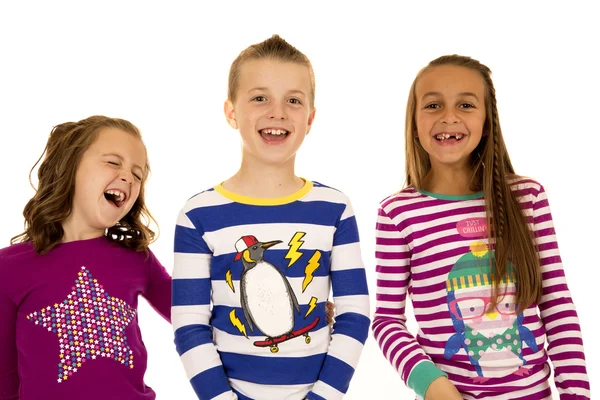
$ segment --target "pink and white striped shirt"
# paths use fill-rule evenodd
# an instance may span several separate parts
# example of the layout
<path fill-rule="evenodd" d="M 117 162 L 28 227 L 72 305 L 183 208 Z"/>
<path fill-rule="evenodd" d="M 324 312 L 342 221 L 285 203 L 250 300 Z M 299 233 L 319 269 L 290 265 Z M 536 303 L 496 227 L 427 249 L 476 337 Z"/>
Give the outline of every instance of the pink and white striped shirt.
<path fill-rule="evenodd" d="M 490 297 L 489 261 L 493 254 L 488 245 L 483 193 L 466 196 L 443 196 L 408 188 L 383 200 L 380 205 L 376 230 L 377 285 L 376 308 L 372 328 L 376 339 L 385 356 L 398 371 L 405 382 L 421 397 L 434 379 L 445 374 L 466 399 L 551 399 L 549 358 L 554 368 L 555 383 L 561 399 L 590 399 L 590 393 L 581 332 L 576 311 L 566 282 L 546 193 L 540 184 L 530 179 L 522 178 L 512 182 L 512 189 L 519 199 L 522 209 L 535 236 L 542 268 L 543 296 L 540 304 L 529 307 L 521 314 L 515 314 L 514 294 L 516 282 L 513 273 L 501 285 L 505 296 L 493 312 L 486 312 Z M 405 304 L 407 292 L 411 299 L 418 326 L 416 339 L 406 328 Z"/>

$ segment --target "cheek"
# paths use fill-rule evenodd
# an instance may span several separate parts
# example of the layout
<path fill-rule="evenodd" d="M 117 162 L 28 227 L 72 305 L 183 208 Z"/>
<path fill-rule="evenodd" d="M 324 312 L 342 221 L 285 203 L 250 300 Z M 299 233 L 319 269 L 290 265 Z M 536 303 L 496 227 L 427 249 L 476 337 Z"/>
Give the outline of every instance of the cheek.
<path fill-rule="evenodd" d="M 138 199 L 141 188 L 140 184 L 137 184 L 132 187 L 131 196 L 130 198 L 131 204 L 136 203 L 134 202 Z"/>
<path fill-rule="evenodd" d="M 482 136 L 485 122 L 485 116 L 473 116 L 473 118 L 470 118 L 468 122 L 468 127 L 471 134 L 472 135 L 478 136 Z"/>
<path fill-rule="evenodd" d="M 424 136 L 428 136 L 435 122 L 435 118 L 433 116 L 425 114 L 421 114 L 416 116 L 415 120 L 416 124 L 416 127 L 419 137 Z"/>
<path fill-rule="evenodd" d="M 97 190 L 96 177 L 94 173 L 84 166 L 79 168 L 75 178 L 75 193 L 76 197 L 89 197 L 93 191 Z"/>

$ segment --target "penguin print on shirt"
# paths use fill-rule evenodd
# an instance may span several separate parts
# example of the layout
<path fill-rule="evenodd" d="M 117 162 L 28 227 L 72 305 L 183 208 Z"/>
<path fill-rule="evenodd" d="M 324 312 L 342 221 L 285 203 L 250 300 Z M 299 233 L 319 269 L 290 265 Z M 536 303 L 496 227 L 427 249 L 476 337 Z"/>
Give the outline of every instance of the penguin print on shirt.
<path fill-rule="evenodd" d="M 508 277 L 500 282 L 499 302 L 493 310 L 489 310 L 491 289 L 490 259 L 494 259 L 494 253 L 483 241 L 474 241 L 469 247 L 469 252 L 458 259 L 449 273 L 446 282 L 448 309 L 456 332 L 449 339 L 445 348 L 445 358 L 449 360 L 463 348 L 477 373 L 476 382 L 482 383 L 492 378 L 505 376 L 513 373 L 520 376 L 529 375 L 529 370 L 524 366 L 528 363 L 522 355 L 525 343 L 535 352 L 538 348 L 533 333 L 523 323 L 524 317 L 522 313 L 516 314 L 516 278 L 512 264 L 508 263 Z M 466 234 L 459 229 L 461 236 L 474 237 L 488 235 L 484 226 L 479 233 L 482 235 L 475 235 L 473 230 Z M 481 227 L 486 221 L 477 221 Z"/>
<path fill-rule="evenodd" d="M 283 241 L 278 240 L 267 242 L 259 242 L 255 236 L 247 235 L 239 239 L 236 243 L 236 252 L 235 261 L 241 260 L 244 268 L 240 281 L 240 296 L 243 313 L 251 331 L 257 329 L 268 338 L 274 338 L 291 333 L 294 327 L 294 312 L 300 313 L 300 308 L 295 294 L 284 274 L 274 265 L 264 260 L 264 254 L 267 249 Z"/>
<path fill-rule="evenodd" d="M 265 259 L 265 251 L 272 247 L 283 242 L 279 240 L 264 242 L 259 241 L 254 235 L 245 235 L 235 242 L 236 254 L 233 261 L 237 263 L 241 261 L 243 268 L 240 278 L 240 303 L 245 322 L 241 321 L 235 314 L 235 308 L 231 311 L 230 316 L 231 324 L 247 337 L 246 325 L 253 334 L 258 332 L 265 336 L 264 340 L 253 341 L 256 347 L 269 347 L 272 353 L 277 353 L 279 349 L 279 344 L 303 335 L 306 345 L 311 343 L 310 331 L 316 328 L 320 318 L 315 316 L 310 323 L 299 326 L 294 326 L 299 320 L 296 316 L 301 316 L 301 306 L 287 276 L 275 265 Z M 306 275 L 302 285 L 303 292 L 307 289 L 313 278 L 312 273 L 318 268 L 321 255 L 320 250 L 315 250 L 306 267 Z M 293 265 L 300 253 L 295 251 L 295 246 L 303 243 L 300 239 L 305 236 L 305 232 L 297 232 L 290 241 L 290 251 L 286 257 L 289 261 L 288 268 Z M 316 307 L 318 299 L 312 295 L 304 320 L 308 317 Z M 235 292 L 231 279 L 231 271 L 228 271 L 227 279 L 231 289 Z"/>

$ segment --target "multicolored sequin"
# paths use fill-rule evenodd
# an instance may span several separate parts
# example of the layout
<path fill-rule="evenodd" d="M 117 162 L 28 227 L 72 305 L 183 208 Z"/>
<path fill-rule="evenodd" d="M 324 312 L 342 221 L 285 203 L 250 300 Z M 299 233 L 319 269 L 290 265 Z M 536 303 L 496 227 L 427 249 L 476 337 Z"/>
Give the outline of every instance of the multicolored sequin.
<path fill-rule="evenodd" d="M 60 350 L 58 368 L 58 383 L 66 381 L 81 368 L 84 362 L 101 357 L 113 359 L 128 367 L 133 368 L 133 353 L 127 342 L 127 338 L 124 334 L 124 330 L 136 315 L 136 311 L 121 299 L 111 297 L 85 267 L 82 266 L 71 292 L 64 301 L 29 314 L 26 318 L 56 334 L 59 338 Z"/>

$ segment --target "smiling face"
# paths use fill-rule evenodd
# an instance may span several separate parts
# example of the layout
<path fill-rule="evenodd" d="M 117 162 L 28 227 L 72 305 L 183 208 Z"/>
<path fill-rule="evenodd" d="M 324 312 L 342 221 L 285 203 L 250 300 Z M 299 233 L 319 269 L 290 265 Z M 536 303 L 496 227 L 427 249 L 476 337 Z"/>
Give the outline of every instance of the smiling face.
<path fill-rule="evenodd" d="M 75 178 L 75 187 L 71 213 L 63 225 L 66 231 L 78 237 L 93 237 L 103 235 L 105 230 L 113 226 L 127 215 L 138 198 L 146 171 L 147 160 L 145 147 L 141 141 L 132 134 L 116 128 L 102 128 L 97 134 L 96 139 L 83 154 L 78 166 Z"/>
<path fill-rule="evenodd" d="M 243 158 L 247 160 L 252 159 L 266 165 L 281 165 L 293 162 L 297 152 L 311 128 L 315 113 L 310 101 L 311 85 L 310 74 L 307 66 L 298 63 L 277 61 L 271 58 L 245 61 L 241 68 L 235 101 L 228 100 L 225 104 L 225 114 L 230 126 L 240 131 L 243 145 Z"/>
<path fill-rule="evenodd" d="M 433 169 L 444 168 L 468 168 L 472 153 L 481 141 L 486 116 L 485 107 L 485 83 L 479 72 L 465 67 L 450 65 L 434 66 L 423 73 L 416 83 L 415 90 L 416 103 L 415 112 L 415 118 L 419 142 L 428 154 Z"/>

